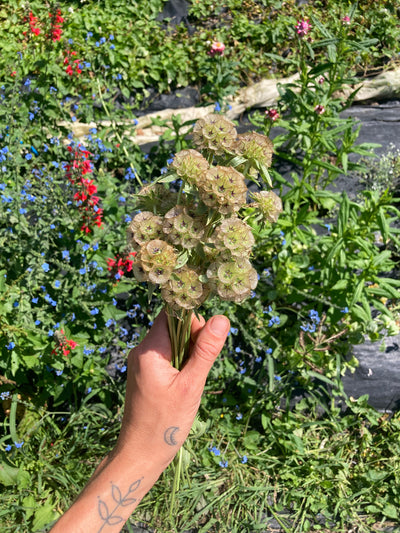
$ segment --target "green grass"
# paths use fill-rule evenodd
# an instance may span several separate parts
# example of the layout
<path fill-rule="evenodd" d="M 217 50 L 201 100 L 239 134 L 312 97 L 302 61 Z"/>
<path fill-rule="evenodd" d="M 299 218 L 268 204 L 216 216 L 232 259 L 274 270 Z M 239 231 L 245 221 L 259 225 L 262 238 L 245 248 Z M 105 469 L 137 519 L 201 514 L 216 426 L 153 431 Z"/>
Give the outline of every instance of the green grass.
<path fill-rule="evenodd" d="M 225 312 L 234 327 L 223 353 L 210 374 L 196 427 L 186 445 L 187 479 L 179 493 L 173 525 L 168 520 L 173 472 L 167 470 L 130 519 L 164 533 L 194 528 L 200 532 L 241 533 L 265 530 L 265 516 L 278 521 L 285 532 L 375 530 L 400 522 L 400 417 L 376 412 L 364 396 L 356 401 L 345 397 L 339 377 L 357 363 L 348 357 L 350 347 L 368 334 L 373 340 L 398 330 L 399 308 L 398 279 L 381 276 L 395 268 L 400 248 L 398 233 L 392 224 L 398 217 L 396 196 L 397 153 L 391 153 L 364 173 L 367 186 L 376 190 L 365 193 L 359 203 L 311 186 L 317 179 L 361 170 L 347 161 L 347 153 L 367 154 L 370 147 L 357 147 L 353 122 L 339 122 L 340 100 L 333 96 L 334 82 L 309 89 L 321 73 L 337 76 L 337 89 L 351 76 L 395 66 L 399 47 L 399 14 L 394 2 L 383 0 L 360 1 L 351 26 L 346 30 L 340 21 L 356 4 L 342 1 L 315 1 L 299 8 L 294 1 L 192 1 L 188 20 L 197 28 L 192 36 L 184 25 L 166 32 L 155 18 L 164 4 L 163 0 L 55 2 L 13 0 L 0 7 L 1 77 L 0 136 L 1 165 L 0 244 L 0 391 L 4 396 L 0 418 L 0 531 L 24 533 L 42 531 L 73 502 L 96 466 L 116 441 L 122 415 L 127 344 L 135 345 L 161 306 L 155 297 L 148 303 L 144 288 L 127 273 L 120 283 L 107 268 L 107 259 L 126 254 L 125 229 L 135 208 L 133 194 L 139 187 L 132 168 L 145 183 L 160 175 L 172 153 L 190 145 L 182 134 L 174 145 L 162 141 L 147 159 L 129 136 L 136 134 L 133 121 L 129 134 L 112 123 L 80 141 L 91 151 L 92 177 L 102 201 L 104 228 L 85 235 L 81 230 L 81 215 L 61 163 L 70 161 L 78 143 L 59 122 L 131 118 L 151 88 L 160 93 L 190 84 L 204 90 L 213 81 L 211 96 L 203 92 L 202 102 L 213 101 L 261 77 L 282 76 L 301 69 L 304 77 L 299 93 L 287 91 L 279 104 L 284 126 L 290 129 L 291 154 L 281 152 L 282 136 L 276 142 L 276 149 L 302 168 L 284 199 L 285 212 L 276 226 L 260 227 L 254 261 L 261 276 L 256 297 L 241 305 L 208 302 L 203 313 Z M 62 40 L 54 42 L 45 38 L 49 10 L 58 6 L 64 16 Z M 209 40 L 221 39 L 227 46 L 220 72 L 207 54 Z M 298 19 L 311 17 L 313 43 L 300 42 L 293 31 Z M 53 352 L 62 329 L 79 344 L 68 357 Z M 72 49 L 85 65 L 80 75 L 68 76 L 64 59 Z M 318 45 L 326 31 L 346 37 L 345 49 Z M 120 363 L 115 381 L 105 373 L 112 348 Z M 42 33 L 35 37 L 29 33 L 29 10 L 37 16 Z M 253 116 L 255 127 L 266 133 L 272 126 L 260 112 Z M 273 168 L 271 174 L 276 190 L 288 186 Z M 318 97 L 325 104 L 326 114 L 321 117 L 313 112 Z M 49 198 L 32 208 L 26 194 Z M 346 145 L 337 156 L 333 150 L 346 130 Z M 304 398 L 290 409 L 292 397 L 301 389 Z M 321 318 L 316 332 L 310 331 L 316 313 Z M 376 232 L 383 236 L 382 247 L 376 247 Z M 316 70 L 308 71 L 302 52 Z M 128 326 L 136 337 L 131 339 L 123 332 Z M 346 60 L 335 62 L 337 49 Z M 301 327 L 310 327 L 302 338 Z M 38 221 L 30 214 L 36 209 Z"/>

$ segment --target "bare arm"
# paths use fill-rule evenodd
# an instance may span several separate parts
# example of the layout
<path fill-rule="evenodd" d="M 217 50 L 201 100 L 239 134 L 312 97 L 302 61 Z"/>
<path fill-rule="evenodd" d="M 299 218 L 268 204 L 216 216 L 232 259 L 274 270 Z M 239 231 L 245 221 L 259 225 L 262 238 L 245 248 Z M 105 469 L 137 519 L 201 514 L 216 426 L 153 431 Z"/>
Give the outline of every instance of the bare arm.
<path fill-rule="evenodd" d="M 82 533 L 119 532 L 130 515 L 174 457 L 189 433 L 199 406 L 207 375 L 212 365 L 222 348 L 229 330 L 229 320 L 222 316 L 215 316 L 206 323 L 193 317 L 191 334 L 193 344 L 190 357 L 181 372 L 171 366 L 171 351 L 166 316 L 161 312 L 144 341 L 129 354 L 125 408 L 120 435 L 114 449 L 100 464 L 85 488 L 73 505 L 58 521 L 50 532 L 55 533 Z"/>

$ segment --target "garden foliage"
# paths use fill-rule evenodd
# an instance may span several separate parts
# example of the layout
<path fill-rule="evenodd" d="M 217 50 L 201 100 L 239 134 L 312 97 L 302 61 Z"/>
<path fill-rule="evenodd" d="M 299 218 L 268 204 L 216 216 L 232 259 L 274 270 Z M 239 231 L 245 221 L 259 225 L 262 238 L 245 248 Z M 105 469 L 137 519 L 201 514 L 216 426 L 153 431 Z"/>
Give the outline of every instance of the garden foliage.
<path fill-rule="evenodd" d="M 135 145 L 136 115 L 154 90 L 161 91 L 196 83 L 202 91 L 202 101 L 216 101 L 221 112 L 229 105 L 228 96 L 242 83 L 273 71 L 278 74 L 300 72 L 298 82 L 282 87 L 276 108 L 250 113 L 254 129 L 273 138 L 274 153 L 269 171 L 273 188 L 282 200 L 283 213 L 266 221 L 256 217 L 250 202 L 242 211 L 255 236 L 251 260 L 260 277 L 234 302 L 208 298 L 203 307 L 204 314 L 225 313 L 233 323 L 226 349 L 211 372 L 200 413 L 184 454 L 192 482 L 177 495 L 181 512 L 172 526 L 166 526 L 171 478 L 168 472 L 136 511 L 136 516 L 153 527 L 218 531 L 262 531 L 264 516 L 275 517 L 288 532 L 318 530 L 323 522 L 338 531 L 355 525 L 365 532 L 377 521 L 399 520 L 399 417 L 375 412 L 365 396 L 357 400 L 345 397 L 340 378 L 357 365 L 350 348 L 367 336 L 376 341 L 399 331 L 399 214 L 396 190 L 397 157 L 388 167 L 369 165 L 375 146 L 357 144 L 358 126 L 339 112 L 353 101 L 340 99 L 340 90 L 352 83 L 362 71 L 391 60 L 398 47 L 395 5 L 391 2 L 324 3 L 324 16 L 317 15 L 322 3 L 300 8 L 293 2 L 192 2 L 188 18 L 197 30 L 191 35 L 185 25 L 163 29 L 157 18 L 164 4 L 161 0 L 65 3 L 13 0 L 0 8 L 0 36 L 3 44 L 0 62 L 0 391 L 2 404 L 0 445 L 1 531 L 43 531 L 71 503 L 98 461 L 115 441 L 121 416 L 127 352 L 138 343 L 162 305 L 154 294 L 150 299 L 143 284 L 132 276 L 137 259 L 125 240 L 128 226 L 138 245 L 143 227 L 135 215 L 138 208 L 147 211 L 148 197 L 138 192 L 155 179 L 178 181 L 180 154 L 195 147 L 176 117 L 172 129 L 148 155 Z M 364 174 L 368 188 L 355 198 L 334 190 L 337 177 L 351 173 Z M 71 135 L 72 124 L 93 123 L 80 138 Z M 147 277 L 158 276 L 141 250 L 141 259 Z M 219 197 L 213 189 L 206 198 L 212 210 Z M 167 225 L 172 250 L 179 231 Z M 286 161 L 291 170 L 282 176 L 276 161 Z M 213 236 L 216 249 L 225 237 L 224 228 Z M 255 199 L 258 193 L 257 174 L 250 186 Z M 193 228 L 191 239 L 203 239 Z"/>

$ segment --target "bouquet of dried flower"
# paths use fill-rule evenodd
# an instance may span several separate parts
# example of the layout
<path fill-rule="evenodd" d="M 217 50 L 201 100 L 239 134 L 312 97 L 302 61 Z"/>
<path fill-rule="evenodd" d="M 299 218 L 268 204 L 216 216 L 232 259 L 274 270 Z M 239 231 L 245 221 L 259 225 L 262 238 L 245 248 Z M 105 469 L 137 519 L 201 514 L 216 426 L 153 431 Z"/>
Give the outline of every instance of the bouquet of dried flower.
<path fill-rule="evenodd" d="M 169 168 L 168 173 L 137 193 L 137 206 L 140 210 L 129 225 L 128 236 L 129 244 L 136 253 L 132 270 L 137 280 L 160 288 L 167 312 L 173 357 L 172 364 L 180 370 L 188 355 L 191 317 L 206 299 L 213 295 L 217 295 L 224 300 L 240 302 L 247 298 L 256 287 L 258 276 L 250 261 L 252 249 L 255 241 L 249 219 L 260 223 L 275 222 L 282 209 L 281 199 L 272 191 L 262 191 L 249 194 L 245 180 L 256 182 L 260 191 L 259 177 L 270 186 L 268 171 L 272 159 L 273 143 L 266 137 L 254 132 L 238 134 L 233 123 L 221 115 L 213 114 L 197 121 L 193 131 L 193 142 L 197 149 L 186 149 L 176 154 Z"/>

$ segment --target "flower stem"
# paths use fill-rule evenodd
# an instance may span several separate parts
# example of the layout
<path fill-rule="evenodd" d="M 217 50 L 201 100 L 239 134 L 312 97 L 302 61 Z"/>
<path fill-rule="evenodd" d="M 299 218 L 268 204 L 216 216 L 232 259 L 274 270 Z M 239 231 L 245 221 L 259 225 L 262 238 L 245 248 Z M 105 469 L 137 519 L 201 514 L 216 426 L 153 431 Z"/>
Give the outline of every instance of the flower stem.
<path fill-rule="evenodd" d="M 167 306 L 166 312 L 167 314 L 172 356 L 171 361 L 172 366 L 180 370 L 183 366 L 189 354 L 192 311 L 183 309 L 179 316 L 171 309 Z M 173 462 L 174 473 L 169 512 L 171 523 L 174 515 L 176 500 L 176 496 L 179 490 L 183 475 L 183 449 L 180 448 Z"/>

